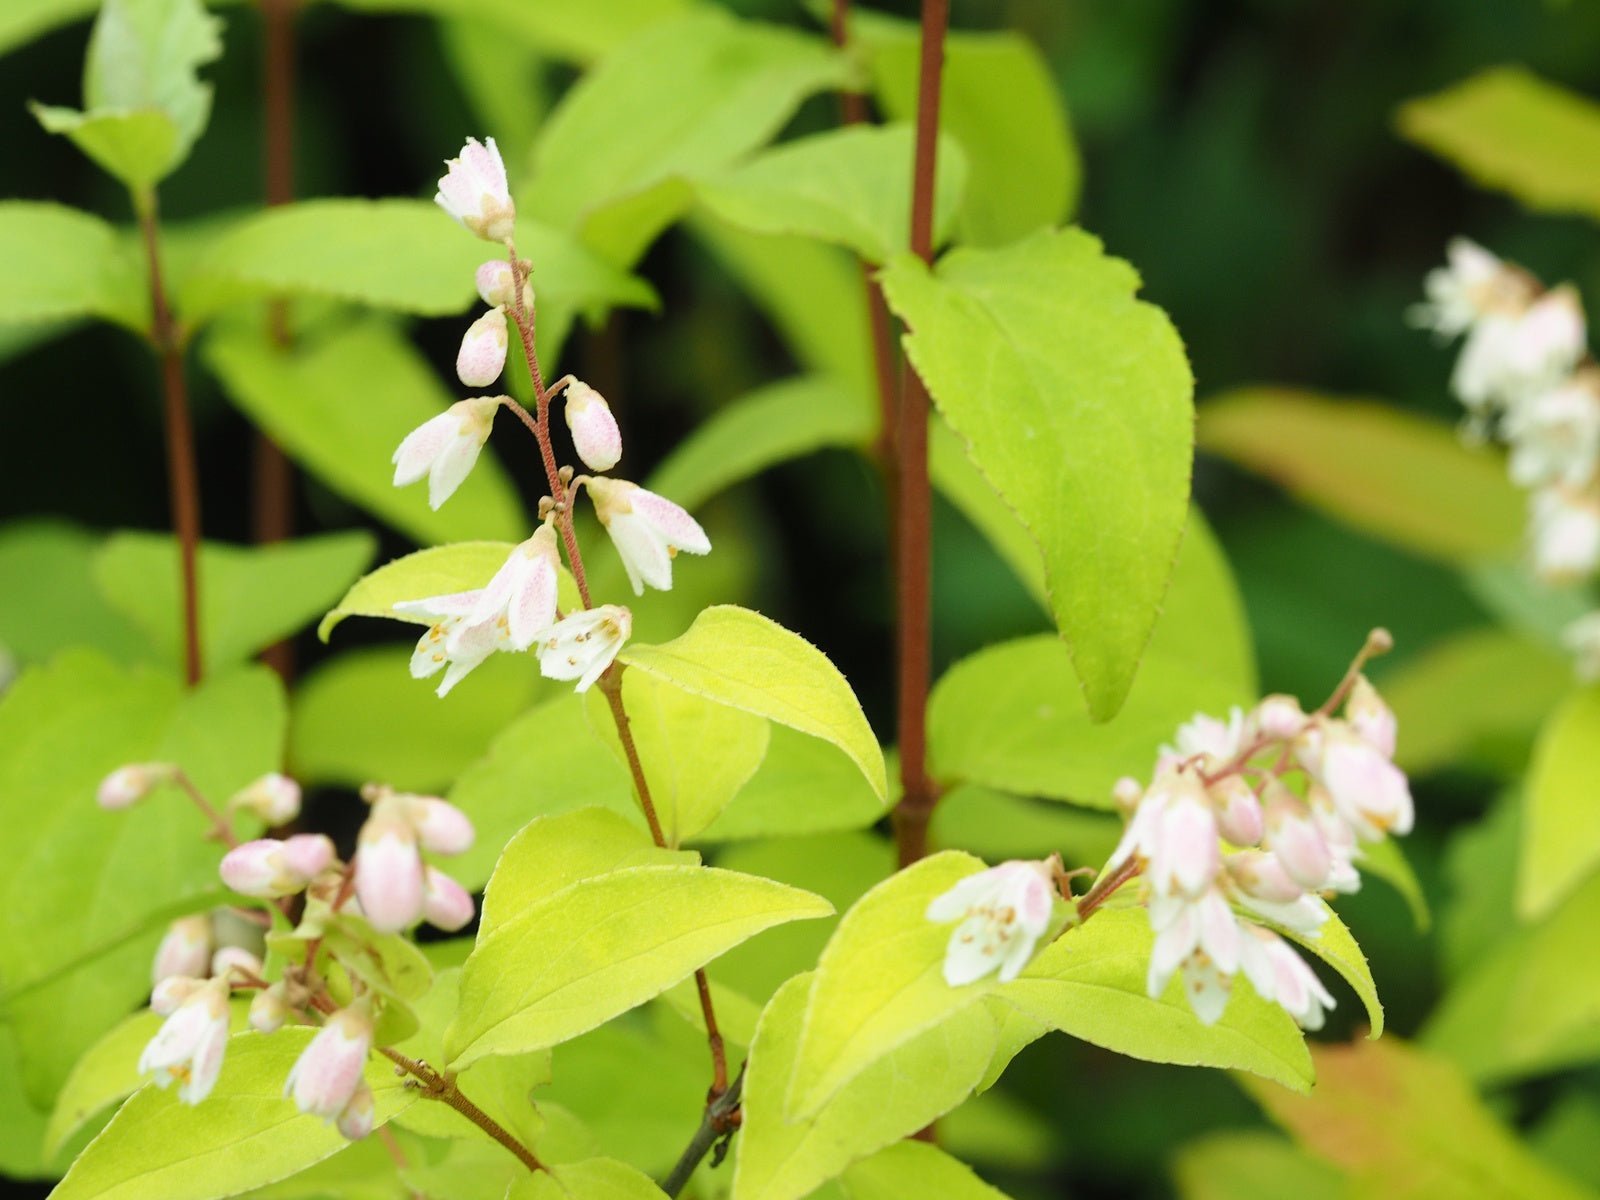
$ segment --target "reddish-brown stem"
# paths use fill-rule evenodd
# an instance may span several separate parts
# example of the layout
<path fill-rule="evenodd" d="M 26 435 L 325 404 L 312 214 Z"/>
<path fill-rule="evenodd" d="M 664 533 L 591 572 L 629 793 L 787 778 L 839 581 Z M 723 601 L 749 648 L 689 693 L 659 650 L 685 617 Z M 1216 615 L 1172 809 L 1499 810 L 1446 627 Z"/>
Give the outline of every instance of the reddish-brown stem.
<path fill-rule="evenodd" d="M 148 270 L 152 317 L 152 339 L 161 363 L 170 507 L 179 544 L 182 591 L 185 679 L 192 686 L 200 681 L 203 673 L 200 638 L 197 560 L 201 525 L 198 473 L 184 372 L 182 340 L 173 318 L 163 280 L 156 201 L 153 192 L 140 197 L 137 206 Z"/>
<path fill-rule="evenodd" d="M 1091 916 L 1119 888 L 1139 874 L 1140 869 L 1136 859 L 1131 857 L 1109 875 L 1104 877 L 1077 901 L 1077 914 L 1079 923 Z"/>
<path fill-rule="evenodd" d="M 421 1095 L 446 1104 L 477 1126 L 521 1161 L 530 1172 L 539 1172 L 547 1169 L 534 1152 L 464 1095 L 452 1078 L 437 1071 L 421 1061 L 412 1059 L 390 1048 L 383 1048 L 378 1051 L 420 1082 Z"/>
<path fill-rule="evenodd" d="M 264 48 L 262 84 L 263 97 L 265 202 L 270 208 L 293 200 L 294 18 L 298 0 L 259 0 L 263 21 Z M 257 431 L 253 452 L 252 533 L 257 543 L 274 543 L 288 539 L 293 531 L 293 468 L 285 453 L 262 431 Z M 268 308 L 268 334 L 275 346 L 286 350 L 291 344 L 286 301 L 273 299 Z M 286 680 L 293 674 L 293 643 L 283 640 L 265 649 L 261 658 Z"/>
<path fill-rule="evenodd" d="M 898 737 L 903 795 L 893 817 L 900 865 L 913 863 L 927 853 L 927 829 L 938 795 L 926 769 L 925 721 L 931 670 L 931 498 L 927 446 L 930 399 L 920 376 L 907 364 L 897 418 L 898 497 L 895 507 L 898 640 Z M 926 262 L 932 261 L 932 217 L 944 39 L 948 21 L 948 0 L 922 0 L 920 67 L 911 209 L 910 249 Z"/>
<path fill-rule="evenodd" d="M 230 850 L 235 848 L 240 844 L 230 824 L 222 814 L 205 796 L 185 771 L 178 769 L 173 776 L 173 781 L 185 792 L 201 813 L 213 827 L 209 838 L 223 843 Z"/>
<path fill-rule="evenodd" d="M 728 1082 L 724 1040 L 717 1025 L 708 976 L 702 968 L 694 972 L 698 994 L 706 1029 L 709 1048 L 713 1062 L 713 1081 L 709 1096 L 714 1101 L 727 1090 Z"/>
<path fill-rule="evenodd" d="M 631 730 L 631 725 L 621 695 L 623 667 L 614 663 L 599 677 L 599 687 L 607 699 L 633 780 L 634 786 L 653 839 L 658 846 L 667 846 Z"/>

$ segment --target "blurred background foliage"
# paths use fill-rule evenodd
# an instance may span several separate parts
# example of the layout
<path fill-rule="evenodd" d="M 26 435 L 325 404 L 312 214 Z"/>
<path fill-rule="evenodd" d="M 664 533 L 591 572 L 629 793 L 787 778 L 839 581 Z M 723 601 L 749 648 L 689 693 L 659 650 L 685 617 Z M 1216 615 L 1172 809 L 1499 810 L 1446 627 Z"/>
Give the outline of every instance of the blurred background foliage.
<path fill-rule="evenodd" d="M 1490 66 L 1515 62 L 1586 95 L 1600 93 L 1600 5 L 1512 0 L 955 0 L 954 28 L 1020 30 L 1040 48 L 1065 96 L 1082 164 L 1077 220 L 1142 272 L 1145 296 L 1168 311 L 1189 347 L 1205 431 L 1213 398 L 1258 386 L 1361 397 L 1453 422 L 1446 384 L 1452 359 L 1403 320 L 1448 238 L 1461 232 L 1600 304 L 1600 238 L 1584 217 L 1527 213 L 1505 194 L 1482 189 L 1398 135 L 1397 108 Z M 1396 1034 L 1422 1031 L 1450 981 L 1472 967 L 1508 929 L 1516 813 L 1501 786 L 1527 759 L 1533 729 L 1566 683 L 1559 665 L 1530 683 L 1525 666 L 1504 692 L 1493 655 L 1461 666 L 1457 699 L 1488 696 L 1477 719 L 1429 729 L 1427 707 L 1441 692 L 1403 679 L 1408 666 L 1505 610 L 1438 553 L 1417 553 L 1307 505 L 1219 456 L 1199 454 L 1193 489 L 1235 568 L 1254 634 L 1262 690 L 1324 695 L 1372 624 L 1391 627 L 1398 647 L 1379 675 L 1398 681 L 1404 755 L 1410 718 L 1417 717 L 1419 831 L 1405 845 L 1436 919 L 1420 933 L 1399 893 L 1376 882 L 1341 907 L 1370 958 Z M 1259 1107 L 1225 1075 L 1133 1063 L 1056 1036 L 1025 1050 L 993 1106 L 948 1122 L 948 1143 L 1016 1197 L 1341 1195 L 1341 1177 L 1267 1134 Z M 525 147 L 586 54 L 516 55 L 474 23 L 316 5 L 300 15 L 296 187 L 299 196 L 428 196 L 445 150 L 489 125 L 510 155 Z M 0 342 L 6 469 L 0 473 L 0 513 L 108 528 L 167 528 L 155 371 L 143 346 L 108 325 Z M 849 676 L 881 733 L 892 725 L 884 527 L 879 482 L 860 456 L 831 450 L 783 465 L 738 488 L 712 515 L 730 548 L 721 581 L 821 646 Z M 571 338 L 561 364 L 607 394 L 627 430 L 630 471 L 642 479 L 689 429 L 728 400 L 796 370 L 791 351 L 699 239 L 677 225 L 651 247 L 638 269 L 662 298 L 659 312 L 623 309 Z M 0 196 L 59 200 L 126 222 L 126 196 L 66 141 L 43 133 L 25 108 L 29 99 L 72 100 L 87 26 L 55 29 L 0 59 Z M 258 205 L 262 191 L 260 19 L 245 5 L 224 5 L 226 56 L 211 67 L 216 111 L 191 160 L 162 187 L 163 215 L 172 223 Z M 996 639 L 1045 628 L 1043 616 L 980 536 L 947 506 L 936 523 L 936 670 Z M 1485 1100 L 1553 1163 L 1599 1187 L 1600 1074 L 1582 1052 L 1530 1080 L 1510 1071 Z M 251 428 L 199 364 L 192 367 L 207 537 L 248 542 Z M 302 532 L 371 527 L 386 558 L 412 544 L 302 475 L 295 525 Z M 460 318 L 419 321 L 413 335 L 448 379 Z M 468 687 L 445 721 L 468 762 L 483 749 Z M 742 15 L 816 28 L 792 0 L 727 0 Z M 831 128 L 836 104 L 824 94 L 803 105 L 788 133 Z M 1483 517 L 1443 488 L 1435 518 L 1468 529 Z M 527 501 L 537 498 L 532 459 L 517 446 L 505 458 Z M 329 652 L 306 631 L 295 642 L 298 671 L 311 673 Z M 339 634 L 344 653 L 386 632 L 354 623 Z M 1332 1035 L 1349 1035 L 1361 1018 L 1343 991 Z M 383 405 L 350 380 L 349 406 Z M 14 654 L 29 658 L 24 633 L 6 632 Z M 912 3 L 877 3 L 874 10 L 912 15 Z M 1307 431 L 1302 449 L 1312 458 L 1325 443 Z"/>

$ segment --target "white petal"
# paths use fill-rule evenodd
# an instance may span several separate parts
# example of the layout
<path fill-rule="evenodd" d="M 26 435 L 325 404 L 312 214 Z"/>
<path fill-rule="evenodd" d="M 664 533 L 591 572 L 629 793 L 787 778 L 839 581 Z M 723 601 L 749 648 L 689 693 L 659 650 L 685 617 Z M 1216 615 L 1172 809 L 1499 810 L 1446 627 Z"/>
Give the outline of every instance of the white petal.
<path fill-rule="evenodd" d="M 686 510 L 674 503 L 642 488 L 633 492 L 630 499 L 635 513 L 648 524 L 669 545 L 683 552 L 698 555 L 708 554 L 712 546 L 703 529 Z"/>
<path fill-rule="evenodd" d="M 483 443 L 471 433 L 455 437 L 435 458 L 429 472 L 429 506 L 437 511 L 468 476 L 476 462 Z"/>
<path fill-rule="evenodd" d="M 420 479 L 427 473 L 435 458 L 457 432 L 459 420 L 453 413 L 447 411 L 436 416 L 414 430 L 400 443 L 391 460 L 395 467 L 393 482 L 395 486 L 406 486 Z"/>
<path fill-rule="evenodd" d="M 512 648 L 525 651 L 555 619 L 558 581 L 556 573 L 547 560 L 536 559 L 512 596 L 507 610 Z"/>
<path fill-rule="evenodd" d="M 949 889 L 932 900 L 925 911 L 925 918 L 938 924 L 963 918 L 974 908 L 984 905 L 994 898 L 998 888 L 998 882 L 992 869 L 970 875 L 960 880 Z"/>
<path fill-rule="evenodd" d="M 971 931 L 964 938 L 963 931 L 968 929 L 965 923 L 955 930 L 947 946 L 943 967 L 943 977 L 948 985 L 954 987 L 964 986 L 981 978 L 994 969 L 996 961 L 993 955 L 984 953 L 984 941 Z"/>
<path fill-rule="evenodd" d="M 1002 963 L 998 977 L 1001 982 L 1011 982 L 1029 962 L 1039 935 L 1025 928 L 1020 933 Z"/>
<path fill-rule="evenodd" d="M 627 571 L 635 595 L 642 595 L 645 583 L 659 590 L 671 590 L 671 559 L 667 545 L 651 526 L 634 513 L 624 513 L 613 518 L 607 529 Z"/>

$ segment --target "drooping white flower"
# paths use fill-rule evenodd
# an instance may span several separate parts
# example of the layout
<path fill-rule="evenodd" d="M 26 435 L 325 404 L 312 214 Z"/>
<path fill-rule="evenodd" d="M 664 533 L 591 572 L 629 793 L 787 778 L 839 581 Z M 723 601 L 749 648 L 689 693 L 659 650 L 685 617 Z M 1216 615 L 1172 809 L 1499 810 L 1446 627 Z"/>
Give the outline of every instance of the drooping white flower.
<path fill-rule="evenodd" d="M 1226 775 L 1210 785 L 1208 790 L 1214 804 L 1218 831 L 1235 847 L 1247 847 L 1256 845 L 1264 834 L 1264 818 L 1261 806 L 1255 792 L 1240 774 Z"/>
<path fill-rule="evenodd" d="M 1405 775 L 1367 740 L 1343 722 L 1323 722 L 1296 747 L 1302 764 L 1327 795 L 1333 809 L 1360 838 L 1370 841 L 1380 840 L 1387 834 L 1403 835 L 1410 832 L 1414 817 L 1413 803 Z M 1272 847 L 1285 857 L 1285 866 L 1298 878 L 1295 862 L 1276 845 Z M 1272 840 L 1271 829 L 1272 815 L 1269 808 L 1269 845 Z M 1326 844 L 1317 830 L 1317 836 L 1326 851 Z"/>
<path fill-rule="evenodd" d="M 447 650 L 454 658 L 474 625 L 493 623 L 502 629 L 512 651 L 526 650 L 542 632 L 554 622 L 557 605 L 559 558 L 554 529 L 546 523 L 514 549 L 480 594 L 476 603 L 447 639 Z"/>
<path fill-rule="evenodd" d="M 1587 614 L 1568 625 L 1562 633 L 1563 644 L 1574 656 L 1576 673 L 1581 681 L 1590 682 L 1600 679 L 1600 610 Z"/>
<path fill-rule="evenodd" d="M 1219 889 L 1211 888 L 1197 898 L 1151 896 L 1148 913 L 1156 934 L 1147 975 L 1147 992 L 1153 999 L 1162 996 L 1174 974 L 1181 969 L 1184 977 L 1184 993 L 1197 1017 L 1207 1025 L 1219 1020 L 1226 1006 L 1233 973 L 1238 969 L 1241 937 L 1239 922 Z"/>
<path fill-rule="evenodd" d="M 399 932 L 418 922 L 424 911 L 424 871 L 416 831 L 407 814 L 406 797 L 391 793 L 380 796 L 373 804 L 370 815 L 360 830 L 354 861 L 354 891 L 367 921 L 380 932 Z"/>
<path fill-rule="evenodd" d="M 1516 317 L 1492 314 L 1480 319 L 1469 331 L 1452 374 L 1451 389 L 1471 413 L 1481 417 L 1492 411 L 1493 405 L 1515 389 L 1515 376 L 1511 367 L 1518 331 Z"/>
<path fill-rule="evenodd" d="M 195 1105 L 205 1099 L 214 1086 L 222 1065 L 229 1033 L 228 984 L 222 980 L 210 980 L 193 987 L 143 1050 L 138 1064 L 139 1074 L 148 1074 L 159 1087 L 165 1088 L 175 1081 L 180 1084 L 178 1095 L 183 1104 Z"/>
<path fill-rule="evenodd" d="M 1171 768 L 1159 773 L 1145 795 L 1106 866 L 1108 872 L 1116 869 L 1137 854 L 1145 875 L 1157 896 L 1179 895 L 1197 898 L 1209 889 L 1222 862 L 1216 820 L 1206 788 L 1195 768 Z"/>
<path fill-rule="evenodd" d="M 628 481 L 594 477 L 586 485 L 598 516 L 607 530 L 623 562 L 635 594 L 642 596 L 645 584 L 660 590 L 671 590 L 672 558 L 680 551 L 698 555 L 708 554 L 711 546 L 702 528 L 683 508 Z"/>
<path fill-rule="evenodd" d="M 488 241 L 506 242 L 514 235 L 515 209 L 509 191 L 506 169 L 493 137 L 481 144 L 474 138 L 468 139 L 458 158 L 447 160 L 447 174 L 439 180 L 435 202 L 472 233 Z"/>
<path fill-rule="evenodd" d="M 1309 805 L 1276 780 L 1268 785 L 1264 809 L 1265 827 L 1263 842 L 1290 877 L 1304 889 L 1316 890 L 1326 886 L 1332 866 L 1332 857 Z"/>
<path fill-rule="evenodd" d="M 206 967 L 211 961 L 211 918 L 202 913 L 180 918 L 170 924 L 156 949 L 155 961 L 150 965 L 150 987 L 174 976 L 200 977 L 206 973 Z"/>
<path fill-rule="evenodd" d="M 1535 572 L 1544 580 L 1555 583 L 1575 581 L 1593 574 L 1600 565 L 1600 498 L 1591 491 L 1575 491 L 1554 487 L 1538 490 L 1532 495 L 1530 531 Z"/>
<path fill-rule="evenodd" d="M 1515 336 L 1511 340 L 1505 365 L 1510 393 L 1506 398 L 1511 401 L 1547 388 L 1571 373 L 1586 352 L 1586 324 L 1581 302 L 1576 291 L 1569 285 L 1561 285 L 1546 292 L 1535 300 L 1517 320 Z"/>
<path fill-rule="evenodd" d="M 926 919 L 938 923 L 959 921 L 948 942 L 943 967 L 944 980 L 952 987 L 966 985 L 998 969 L 1000 982 L 1013 980 L 1030 959 L 1035 945 L 1049 925 L 1054 887 L 1049 864 L 1030 861 L 1009 861 L 963 879 L 928 904 Z"/>
<path fill-rule="evenodd" d="M 1315 820 L 1330 854 L 1331 862 L 1328 878 L 1323 889 L 1345 894 L 1353 894 L 1361 889 L 1361 876 L 1354 863 L 1362 855 L 1354 829 L 1336 812 L 1331 800 L 1320 785 L 1314 783 L 1307 797 Z"/>
<path fill-rule="evenodd" d="M 1326 1012 L 1336 1007 L 1334 999 L 1304 960 L 1280 937 L 1268 930 L 1248 924 L 1241 942 L 1240 966 L 1256 991 L 1264 999 L 1277 1003 L 1287 1011 L 1302 1028 L 1314 1031 L 1323 1027 Z"/>
<path fill-rule="evenodd" d="M 504 370 L 508 343 L 508 327 L 504 308 L 496 306 L 477 318 L 463 335 L 456 361 L 456 371 L 461 382 L 468 387 L 487 387 L 498 379 Z"/>
<path fill-rule="evenodd" d="M 252 813 L 270 826 L 283 825 L 295 819 L 300 813 L 302 794 L 299 784 L 284 774 L 273 772 L 256 779 L 229 800 L 229 809 L 243 809 Z"/>
<path fill-rule="evenodd" d="M 328 1121 L 335 1121 L 356 1095 L 363 1081 L 363 1070 L 372 1044 L 373 1026 L 370 1012 L 359 1002 L 330 1015 L 292 1067 L 286 1080 L 284 1096 L 292 1096 L 301 1112 L 317 1115 Z"/>
<path fill-rule="evenodd" d="M 424 618 L 432 623 L 416 644 L 409 666 L 411 676 L 416 679 L 428 678 L 442 670 L 446 673 L 435 693 L 441 698 L 448 694 L 463 678 L 495 652 L 512 648 L 509 620 L 470 620 L 483 598 L 485 589 L 476 590 L 395 603 L 394 611 Z"/>
<path fill-rule="evenodd" d="M 241 844 L 228 852 L 220 863 L 219 874 L 226 885 L 240 894 L 263 898 L 271 898 L 292 895 L 302 890 L 336 861 L 335 849 L 330 839 L 320 834 L 302 834 L 283 840 L 259 839 Z"/>
<path fill-rule="evenodd" d="M 1465 238 L 1453 238 L 1447 249 L 1447 265 L 1430 271 L 1423 282 L 1428 302 L 1414 306 L 1409 315 L 1414 323 L 1449 337 L 1458 336 L 1486 314 L 1509 309 L 1520 311 L 1529 298 L 1531 286 L 1526 277 L 1480 246 Z"/>
<path fill-rule="evenodd" d="M 596 390 L 583 382 L 574 380 L 565 389 L 564 416 L 580 459 L 593 471 L 610 470 L 620 460 L 622 449 L 620 430 L 608 404 Z"/>
<path fill-rule="evenodd" d="M 478 397 L 458 402 L 414 430 L 400 443 L 391 460 L 395 466 L 394 487 L 408 486 L 427 475 L 429 479 L 429 500 L 431 508 L 438 509 L 469 475 L 491 430 L 495 414 L 501 403 L 502 397 Z"/>
<path fill-rule="evenodd" d="M 159 763 L 129 764 L 118 768 L 105 777 L 97 789 L 97 802 L 103 809 L 112 810 L 127 808 L 143 799 L 156 787 L 173 779 L 178 771 L 173 764 Z"/>
<path fill-rule="evenodd" d="M 611 664 L 631 634 L 631 612 L 623 606 L 606 605 L 570 614 L 542 633 L 537 649 L 541 672 L 545 677 L 558 680 L 577 680 L 576 691 L 586 691 Z"/>
<path fill-rule="evenodd" d="M 1590 369 L 1579 372 L 1562 383 L 1528 397 L 1509 411 L 1502 428 L 1511 448 L 1508 467 L 1512 480 L 1524 488 L 1555 484 L 1577 489 L 1594 479 L 1600 461 L 1600 370 Z"/>

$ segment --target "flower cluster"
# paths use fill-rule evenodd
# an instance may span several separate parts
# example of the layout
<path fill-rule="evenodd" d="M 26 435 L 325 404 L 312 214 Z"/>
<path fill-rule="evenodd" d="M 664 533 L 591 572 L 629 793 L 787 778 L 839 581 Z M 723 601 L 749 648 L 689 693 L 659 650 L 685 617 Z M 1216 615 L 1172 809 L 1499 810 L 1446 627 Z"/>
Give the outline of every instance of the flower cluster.
<path fill-rule="evenodd" d="M 586 490 L 622 561 L 636 596 L 648 585 L 664 591 L 672 587 L 672 561 L 678 552 L 709 554 L 710 543 L 703 529 L 683 508 L 626 480 L 556 471 L 549 444 L 548 409 L 559 397 L 576 454 L 591 472 L 609 471 L 622 459 L 622 436 L 608 404 L 595 389 L 569 375 L 538 395 L 533 417 L 507 395 L 465 399 L 411 432 L 394 452 L 395 486 L 406 486 L 427 476 L 431 506 L 438 508 L 466 479 L 488 437 L 498 408 L 513 407 L 536 432 L 559 495 L 541 505 L 542 525 L 515 549 L 483 588 L 398 602 L 394 611 L 429 624 L 410 661 L 413 678 L 444 674 L 437 691 L 441 697 L 494 652 L 536 652 L 544 676 L 573 682 L 583 692 L 606 671 L 631 633 L 632 615 L 625 606 L 603 605 L 563 615 L 557 610 L 560 557 L 554 524 L 563 520 L 569 553 L 575 544 L 569 507 L 574 492 Z M 524 343 L 531 343 L 534 294 L 527 281 L 532 264 L 517 258 L 511 241 L 514 213 L 499 152 L 490 138 L 486 147 L 471 140 L 440 181 L 437 202 L 477 236 L 507 244 L 508 259 L 484 262 L 476 271 L 476 287 L 489 311 L 475 320 L 463 339 L 457 361 L 457 374 L 468 387 L 488 387 L 504 373 L 511 320 Z"/>
<path fill-rule="evenodd" d="M 1585 315 L 1576 291 L 1568 284 L 1547 290 L 1530 274 L 1463 238 L 1450 244 L 1447 265 L 1430 272 L 1425 283 L 1429 300 L 1414 310 L 1414 320 L 1448 338 L 1466 335 L 1451 386 L 1468 411 L 1468 433 L 1477 438 L 1498 435 L 1509 447 L 1508 470 L 1515 484 L 1530 490 L 1529 542 L 1533 569 L 1546 582 L 1563 583 L 1589 578 L 1600 568 L 1600 369 L 1587 352 Z M 1570 625 L 1564 637 L 1584 678 L 1600 678 L 1600 616 L 1597 612 Z"/>

